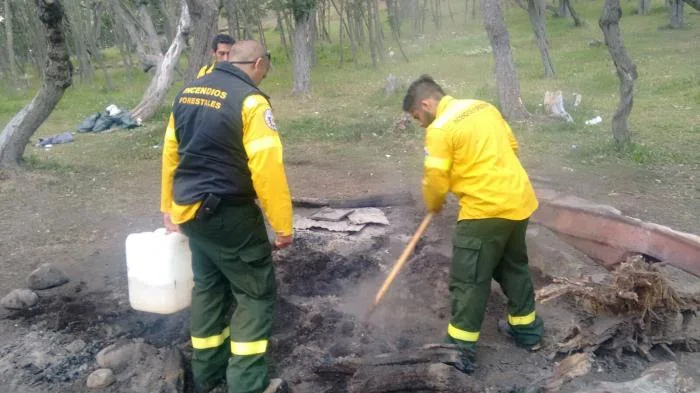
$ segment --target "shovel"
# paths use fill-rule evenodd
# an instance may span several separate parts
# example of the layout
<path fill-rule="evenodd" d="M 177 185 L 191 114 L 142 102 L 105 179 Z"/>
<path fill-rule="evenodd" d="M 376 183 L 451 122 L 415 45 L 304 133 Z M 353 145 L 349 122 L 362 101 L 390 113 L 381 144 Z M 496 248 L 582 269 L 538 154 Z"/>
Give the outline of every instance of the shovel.
<path fill-rule="evenodd" d="M 367 324 L 371 315 L 376 308 L 390 286 L 414 249 L 417 243 L 424 233 L 428 226 L 434 216 L 434 213 L 430 212 L 424 218 L 397 261 L 394 265 L 390 273 L 375 296 L 374 302 L 366 314 L 363 320 L 365 325 Z"/>

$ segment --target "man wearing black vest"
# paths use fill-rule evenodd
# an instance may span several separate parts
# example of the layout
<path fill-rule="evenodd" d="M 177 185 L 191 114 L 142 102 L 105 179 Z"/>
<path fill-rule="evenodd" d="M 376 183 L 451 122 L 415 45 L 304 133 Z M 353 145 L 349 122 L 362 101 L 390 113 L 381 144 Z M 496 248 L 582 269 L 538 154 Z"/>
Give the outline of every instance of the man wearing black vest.
<path fill-rule="evenodd" d="M 271 68 L 269 53 L 257 41 L 240 41 L 234 45 L 228 62 L 217 62 L 213 71 L 190 83 L 176 96 L 165 136 L 163 156 L 161 210 L 164 216 L 164 225 L 171 231 L 181 231 L 189 237 L 194 277 L 190 326 L 193 351 L 192 368 L 196 392 L 211 392 L 225 377 L 229 393 L 277 392 L 285 388 L 283 381 L 268 377 L 266 354 L 274 312 L 276 287 L 271 255 L 272 247 L 283 248 L 292 244 L 292 205 L 283 165 L 282 147 L 267 96 L 257 88 Z M 273 246 L 268 239 L 262 213 L 254 199 L 258 201 L 276 235 Z M 229 324 L 225 316 L 232 305 L 234 310 Z"/>

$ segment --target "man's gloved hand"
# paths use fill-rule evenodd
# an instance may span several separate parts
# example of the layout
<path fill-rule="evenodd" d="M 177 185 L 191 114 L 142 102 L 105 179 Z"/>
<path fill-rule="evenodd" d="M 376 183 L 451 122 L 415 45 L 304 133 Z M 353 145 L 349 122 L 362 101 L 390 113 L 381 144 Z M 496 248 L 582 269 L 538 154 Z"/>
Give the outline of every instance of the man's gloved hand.
<path fill-rule="evenodd" d="M 291 245 L 293 241 L 293 236 L 291 235 L 283 236 L 285 235 L 280 235 L 278 234 L 273 244 L 275 250 L 276 249 L 282 249 L 287 247 Z"/>

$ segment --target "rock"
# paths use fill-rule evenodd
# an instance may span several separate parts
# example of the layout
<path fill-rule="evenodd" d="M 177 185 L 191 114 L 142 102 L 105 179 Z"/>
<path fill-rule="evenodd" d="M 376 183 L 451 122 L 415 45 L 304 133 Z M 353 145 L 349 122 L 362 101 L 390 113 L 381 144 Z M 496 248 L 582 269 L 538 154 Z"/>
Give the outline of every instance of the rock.
<path fill-rule="evenodd" d="M 391 74 L 387 77 L 384 89 L 384 91 L 386 95 L 391 95 L 396 93 L 403 89 L 403 85 L 399 78 Z"/>
<path fill-rule="evenodd" d="M 342 220 L 354 211 L 351 209 L 335 209 L 327 207 L 324 207 L 310 216 L 311 219 L 321 221 L 331 221 L 336 222 Z"/>
<path fill-rule="evenodd" d="M 110 385 L 115 382 L 115 377 L 112 370 L 106 368 L 102 368 L 96 370 L 88 376 L 87 381 L 87 387 L 90 389 L 101 389 L 106 387 Z"/>
<path fill-rule="evenodd" d="M 383 226 L 389 225 L 389 221 L 385 215 L 380 209 L 376 208 L 359 208 L 354 211 L 349 215 L 348 219 L 351 224 L 358 225 L 372 224 L 385 225 Z"/>
<path fill-rule="evenodd" d="M 0 300 L 0 304 L 4 307 L 10 309 L 27 309 L 33 306 L 38 302 L 39 298 L 37 294 L 32 291 L 28 289 L 15 289 Z"/>
<path fill-rule="evenodd" d="M 114 344 L 109 346 L 101 350 L 96 356 L 96 360 L 99 366 L 103 368 L 108 368 L 113 370 L 118 373 L 140 360 L 157 355 L 157 349 L 147 344 L 141 343 L 132 343 L 122 344 L 124 345 Z"/>
<path fill-rule="evenodd" d="M 637 379 L 630 381 L 620 383 L 610 382 L 600 382 L 592 387 L 586 388 L 576 391 L 576 393 L 605 393 L 609 392 L 624 393 L 694 393 L 698 392 L 696 382 L 692 379 L 682 374 L 679 370 L 678 365 L 674 362 L 661 363 L 649 368 Z"/>
<path fill-rule="evenodd" d="M 318 221 L 303 217 L 295 216 L 294 219 L 294 228 L 298 230 L 325 229 L 334 232 L 340 232 L 353 233 L 361 231 L 364 227 L 364 225 L 355 225 L 344 222 Z"/>
<path fill-rule="evenodd" d="M 66 350 L 71 353 L 74 354 L 78 353 L 84 349 L 86 345 L 86 344 L 83 340 L 79 339 L 77 339 L 66 346 Z"/>
<path fill-rule="evenodd" d="M 46 263 L 41 265 L 30 274 L 28 278 L 28 284 L 31 289 L 39 290 L 46 289 L 62 285 L 69 281 L 68 277 L 59 269 L 53 265 L 48 263 Z"/>

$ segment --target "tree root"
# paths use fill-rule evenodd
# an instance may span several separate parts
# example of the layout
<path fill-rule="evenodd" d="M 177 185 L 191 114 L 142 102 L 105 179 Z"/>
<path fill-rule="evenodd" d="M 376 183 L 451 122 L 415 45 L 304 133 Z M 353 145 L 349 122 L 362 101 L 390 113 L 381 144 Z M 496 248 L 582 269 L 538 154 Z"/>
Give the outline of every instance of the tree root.
<path fill-rule="evenodd" d="M 648 263 L 639 255 L 629 258 L 612 273 L 613 279 L 611 284 L 597 284 L 588 279 L 575 280 L 564 278 L 554 278 L 554 283 L 537 291 L 536 296 L 537 300 L 543 303 L 567 295 L 574 297 L 589 316 L 593 316 L 592 322 L 574 325 L 570 332 L 556 344 L 557 350 L 564 353 L 570 353 L 576 351 L 593 351 L 603 348 L 617 352 L 623 350 L 637 353 L 647 360 L 653 359 L 650 350 L 657 345 L 671 356 L 676 357 L 669 345 L 683 345 L 687 348 L 692 348 L 700 342 L 700 331 L 695 313 L 700 309 L 700 300 L 697 295 L 679 295 L 669 284 L 665 276 L 655 266 Z"/>

